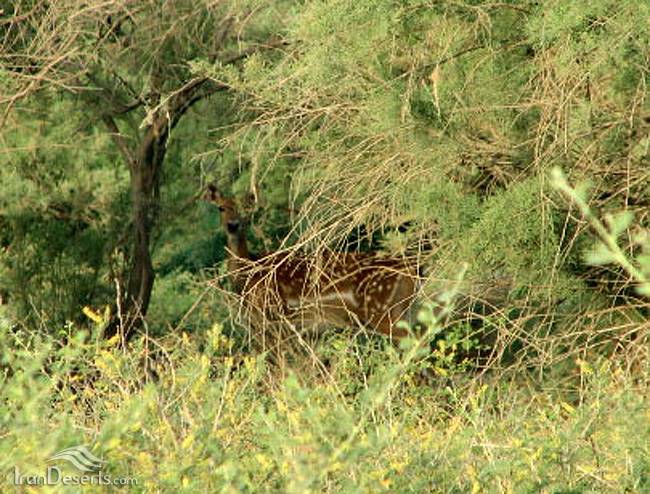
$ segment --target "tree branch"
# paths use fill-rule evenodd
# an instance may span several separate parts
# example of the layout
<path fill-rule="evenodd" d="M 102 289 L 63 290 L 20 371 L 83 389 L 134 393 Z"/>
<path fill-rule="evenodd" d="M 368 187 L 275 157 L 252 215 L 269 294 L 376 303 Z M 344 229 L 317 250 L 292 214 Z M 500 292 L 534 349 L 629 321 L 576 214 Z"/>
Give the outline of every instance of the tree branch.
<path fill-rule="evenodd" d="M 173 128 L 184 113 L 197 102 L 213 94 L 218 91 L 229 89 L 229 86 L 222 83 L 217 83 L 206 77 L 191 80 L 171 97 L 172 102 L 169 114 L 170 127 Z M 229 65 L 240 61 L 255 53 L 266 50 L 289 45 L 283 38 L 272 38 L 265 43 L 255 44 L 235 53 L 229 54 L 219 58 L 223 65 Z M 205 85 L 211 85 L 206 90 Z M 203 89 L 202 93 L 198 94 L 201 89 Z"/>
<path fill-rule="evenodd" d="M 134 155 L 124 135 L 120 131 L 112 116 L 105 114 L 103 114 L 102 119 L 108 129 L 113 140 L 118 147 L 129 167 L 132 167 L 135 159 Z"/>
<path fill-rule="evenodd" d="M 257 43 L 250 46 L 245 49 L 235 53 L 225 54 L 221 57 L 217 57 L 216 60 L 220 60 L 223 65 L 228 65 L 234 63 L 260 51 L 268 50 L 282 47 L 289 46 L 289 42 L 282 38 L 274 37 L 263 43 Z"/>

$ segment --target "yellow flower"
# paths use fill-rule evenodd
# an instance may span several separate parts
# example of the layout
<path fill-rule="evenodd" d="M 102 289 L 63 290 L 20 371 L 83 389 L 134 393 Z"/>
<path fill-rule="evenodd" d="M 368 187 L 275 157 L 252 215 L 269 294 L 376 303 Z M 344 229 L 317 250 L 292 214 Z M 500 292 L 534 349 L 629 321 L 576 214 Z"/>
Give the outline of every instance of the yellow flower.
<path fill-rule="evenodd" d="M 581 374 L 588 375 L 592 374 L 593 373 L 593 369 L 589 363 L 584 360 L 577 358 L 576 362 L 580 370 Z"/>
<path fill-rule="evenodd" d="M 380 484 L 385 488 L 390 488 L 390 487 L 392 483 L 391 479 L 385 478 L 380 480 Z"/>
<path fill-rule="evenodd" d="M 185 450 L 191 448 L 194 442 L 194 437 L 191 433 L 182 441 L 181 448 Z"/>
<path fill-rule="evenodd" d="M 87 306 L 82 307 L 82 312 L 90 319 L 97 324 L 102 324 L 104 321 L 103 317 L 99 314 Z"/>

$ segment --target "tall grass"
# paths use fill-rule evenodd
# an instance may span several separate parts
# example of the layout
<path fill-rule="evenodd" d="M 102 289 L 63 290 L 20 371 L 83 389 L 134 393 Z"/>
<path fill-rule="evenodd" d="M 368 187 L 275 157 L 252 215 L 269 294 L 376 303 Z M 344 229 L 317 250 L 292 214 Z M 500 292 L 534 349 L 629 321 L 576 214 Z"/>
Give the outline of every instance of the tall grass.
<path fill-rule="evenodd" d="M 402 350 L 333 334 L 314 352 L 328 363 L 325 370 L 307 365 L 279 368 L 268 364 L 264 356 L 240 353 L 218 323 L 204 335 L 181 334 L 161 340 L 143 339 L 126 352 L 116 350 L 115 344 L 69 326 L 56 337 L 1 325 L 2 360 L 0 465 L 4 473 L 3 492 L 11 490 L 14 472 L 37 474 L 45 471 L 50 456 L 67 447 L 83 444 L 107 462 L 103 471 L 115 477 L 135 477 L 137 484 L 124 488 L 124 492 L 295 492 L 647 492 L 650 487 L 650 415 L 647 359 L 628 367 L 625 355 L 607 359 L 591 353 L 571 360 L 558 371 L 541 373 L 522 362 L 502 371 L 496 366 L 481 373 L 462 371 L 437 359 L 432 378 L 423 383 L 421 370 L 429 366 L 422 339 L 407 342 Z M 429 307 L 420 315 L 428 328 L 424 338 L 435 335 L 441 328 Z M 79 487 L 59 485 L 47 488 L 49 492 L 78 492 Z M 89 486 L 83 492 L 112 492 L 113 486 Z M 22 486 L 18 492 L 40 492 L 43 486 Z"/>

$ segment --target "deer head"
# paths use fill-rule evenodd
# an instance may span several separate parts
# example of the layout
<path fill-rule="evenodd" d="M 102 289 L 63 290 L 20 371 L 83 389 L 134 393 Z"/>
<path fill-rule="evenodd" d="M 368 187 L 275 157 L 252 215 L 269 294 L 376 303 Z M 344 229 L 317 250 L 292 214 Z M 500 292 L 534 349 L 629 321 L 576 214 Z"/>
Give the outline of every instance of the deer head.
<path fill-rule="evenodd" d="M 227 236 L 227 246 L 231 254 L 246 260 L 249 256 L 246 239 L 246 223 L 239 214 L 239 208 L 234 200 L 221 194 L 217 187 L 213 184 L 209 184 L 204 195 L 204 199 L 213 204 L 218 208 L 221 224 Z"/>

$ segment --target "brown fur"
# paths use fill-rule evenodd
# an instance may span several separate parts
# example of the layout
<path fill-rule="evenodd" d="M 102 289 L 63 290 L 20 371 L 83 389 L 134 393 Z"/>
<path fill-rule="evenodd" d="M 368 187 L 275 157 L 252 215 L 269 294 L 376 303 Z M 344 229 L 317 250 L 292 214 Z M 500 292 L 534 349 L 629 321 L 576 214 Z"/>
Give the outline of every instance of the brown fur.
<path fill-rule="evenodd" d="M 329 252 L 317 258 L 299 258 L 294 254 L 279 252 L 267 254 L 256 260 L 252 260 L 246 242 L 246 225 L 240 215 L 233 199 L 223 197 L 214 186 L 209 186 L 205 198 L 219 207 L 221 223 L 226 233 L 229 257 L 227 263 L 230 278 L 235 289 L 241 296 L 245 303 L 247 311 L 255 314 L 265 322 L 284 321 L 302 328 L 311 328 L 323 325 L 361 325 L 393 338 L 401 338 L 407 334 L 406 329 L 394 327 L 397 322 L 406 317 L 419 289 L 419 279 L 415 265 L 403 258 L 381 257 L 373 253 Z"/>

